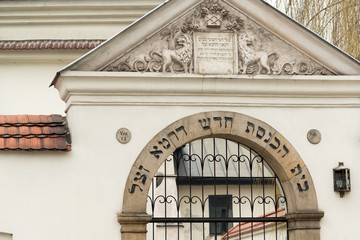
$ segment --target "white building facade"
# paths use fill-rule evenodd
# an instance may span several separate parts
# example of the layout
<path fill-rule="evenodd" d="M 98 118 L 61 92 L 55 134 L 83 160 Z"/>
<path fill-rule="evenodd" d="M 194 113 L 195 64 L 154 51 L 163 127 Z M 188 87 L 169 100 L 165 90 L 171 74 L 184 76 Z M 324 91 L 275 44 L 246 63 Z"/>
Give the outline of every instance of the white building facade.
<path fill-rule="evenodd" d="M 2 3 L 7 10 L 1 23 L 1 44 L 21 42 L 26 50 L 0 50 L 1 63 L 0 74 L 3 84 L 0 99 L 1 114 L 64 114 L 64 120 L 57 119 L 22 122 L 21 118 L 3 117 L 1 139 L 0 166 L 0 239 L 147 239 L 146 227 L 151 218 L 146 200 L 152 179 L 156 179 L 163 163 L 176 149 L 196 140 L 210 138 L 221 138 L 241 143 L 261 155 L 276 175 L 286 198 L 287 238 L 291 240 L 302 239 L 356 239 L 357 233 L 356 213 L 360 213 L 358 202 L 360 198 L 359 178 L 356 173 L 359 168 L 359 127 L 360 63 L 260 0 L 179 1 L 174 0 L 164 3 L 113 37 L 116 32 L 160 3 L 155 1 L 106 1 L 102 2 L 90 1 L 69 4 L 64 1 L 34 2 L 25 7 L 9 0 Z M 342 197 L 333 188 L 333 169 L 342 161 L 351 171 L 351 190 Z M 39 139 L 58 137 L 67 140 L 64 147 L 46 148 L 47 140 L 39 140 L 40 151 L 26 151 L 20 143 L 22 138 L 32 138 L 34 134 Z M 11 135 L 9 128 L 15 127 L 19 130 L 24 125 L 30 128 L 29 133 Z M 56 127 L 55 121 L 64 128 L 64 132 L 45 133 L 45 126 Z M 89 44 L 98 47 L 69 65 L 68 64 L 88 51 Z M 35 126 L 42 130 L 39 134 L 31 132 Z M 7 144 L 16 139 L 17 148 Z M 20 21 L 29 22 L 30 28 L 24 27 Z M 43 46 L 41 50 L 30 50 L 37 46 Z"/>

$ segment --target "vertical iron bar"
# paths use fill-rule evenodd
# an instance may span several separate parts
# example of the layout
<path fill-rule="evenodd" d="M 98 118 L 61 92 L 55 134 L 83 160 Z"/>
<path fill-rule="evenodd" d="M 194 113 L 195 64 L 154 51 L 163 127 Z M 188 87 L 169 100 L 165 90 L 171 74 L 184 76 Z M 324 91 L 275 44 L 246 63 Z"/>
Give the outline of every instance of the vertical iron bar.
<path fill-rule="evenodd" d="M 152 195 L 151 201 L 152 213 L 151 212 L 152 216 L 153 217 L 154 217 L 155 203 L 156 203 L 154 199 L 154 192 L 155 188 L 154 185 L 156 181 L 153 180 L 157 177 L 155 177 L 152 181 L 152 191 L 151 195 Z M 155 223 L 152 223 L 152 230 L 153 240 L 155 240 Z"/>
<path fill-rule="evenodd" d="M 277 197 L 277 180 L 276 177 L 274 182 L 275 184 L 275 216 L 277 217 L 278 204 L 279 204 L 278 200 L 279 200 Z"/>
<path fill-rule="evenodd" d="M 259 156 L 261 160 L 262 174 L 262 182 L 263 198 L 263 212 L 264 218 L 266 213 L 265 206 L 265 183 L 264 178 L 265 180 L 264 171 L 264 159 L 258 155 L 258 158 Z M 266 233 L 265 222 L 263 222 L 263 230 L 264 240 L 266 240 Z"/>
<path fill-rule="evenodd" d="M 173 177 L 176 183 L 176 175 L 180 175 L 179 174 L 178 164 L 177 163 L 181 160 L 177 160 L 177 157 L 173 156 L 174 175 Z M 180 210 L 179 193 L 179 186 L 176 186 L 176 191 L 177 193 L 176 200 L 177 218 L 181 217 L 180 216 Z M 180 240 L 180 222 L 178 222 L 177 225 L 177 240 Z"/>
<path fill-rule="evenodd" d="M 288 226 L 288 222 L 286 222 L 286 232 L 285 230 L 286 234 L 286 240 L 289 240 L 289 235 Z"/>
<path fill-rule="evenodd" d="M 190 185 L 189 194 L 190 212 L 190 218 L 192 218 L 192 172 L 191 163 L 192 159 L 191 146 L 191 141 L 189 144 L 189 172 L 190 182 L 189 186 Z M 192 240 L 192 221 L 190 224 L 190 240 Z"/>
<path fill-rule="evenodd" d="M 214 137 L 213 140 L 213 151 L 214 173 L 214 193 L 215 197 L 217 195 L 216 192 L 216 141 Z M 217 222 L 215 222 L 215 240 L 217 240 Z M 217 216 L 217 204 L 215 204 L 215 219 Z"/>
<path fill-rule="evenodd" d="M 238 194 L 239 202 L 239 215 L 240 219 L 242 215 L 241 212 L 241 206 L 242 208 L 241 199 L 241 181 L 240 183 L 241 175 L 241 147 L 240 143 L 236 143 L 238 144 L 238 181 L 239 179 L 238 184 L 239 196 Z M 239 220 L 239 239 L 241 240 L 241 223 Z"/>
<path fill-rule="evenodd" d="M 278 206 L 277 191 L 277 182 L 275 178 L 275 217 L 279 216 L 278 215 Z M 278 227 L 276 222 L 275 224 L 275 228 L 276 240 L 278 239 Z"/>
<path fill-rule="evenodd" d="M 225 160 L 226 176 L 226 194 L 228 197 L 229 193 L 229 184 L 228 180 L 229 176 L 229 167 L 228 150 L 228 141 L 229 140 L 225 139 Z M 226 230 L 228 233 L 229 226 L 229 222 L 226 222 Z M 227 216 L 225 217 L 229 217 L 229 206 L 227 206 Z M 230 203 L 231 205 L 232 203 L 232 198 Z M 228 234 L 227 236 L 227 240 L 229 238 Z"/>
<path fill-rule="evenodd" d="M 201 168 L 202 184 L 201 183 L 202 191 L 202 205 L 201 203 L 202 211 L 202 216 L 204 219 L 205 209 L 204 191 L 204 168 L 205 164 L 204 155 L 204 143 L 202 138 L 201 141 L 201 160 L 200 158 Z M 203 227 L 203 240 L 205 240 L 205 222 L 202 223 Z"/>
<path fill-rule="evenodd" d="M 164 178 L 165 182 L 164 185 L 165 189 L 164 193 L 165 199 L 165 207 L 164 205 L 165 209 L 165 220 L 167 217 L 167 197 L 168 199 L 167 192 L 167 182 L 168 178 L 167 169 L 167 159 L 165 159 L 164 166 L 165 170 L 164 168 Z M 165 222 L 165 232 L 164 230 L 165 236 L 165 240 L 167 240 L 167 222 Z"/>
<path fill-rule="evenodd" d="M 252 173 L 253 163 L 252 154 L 252 150 L 250 147 L 250 163 L 249 161 L 250 169 L 250 176 L 251 192 L 250 190 L 251 194 L 251 201 L 250 205 L 251 211 L 251 218 L 255 217 L 254 216 L 253 210 L 254 210 L 253 193 L 253 177 Z M 251 222 L 251 239 L 253 240 L 254 235 L 253 234 L 253 222 Z"/>

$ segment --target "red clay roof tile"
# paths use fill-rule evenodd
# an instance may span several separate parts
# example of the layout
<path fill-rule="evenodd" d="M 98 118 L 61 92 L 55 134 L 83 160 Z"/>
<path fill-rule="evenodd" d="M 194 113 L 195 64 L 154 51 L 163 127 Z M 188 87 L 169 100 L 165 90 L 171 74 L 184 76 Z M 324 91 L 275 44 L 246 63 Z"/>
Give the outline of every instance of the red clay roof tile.
<path fill-rule="evenodd" d="M 30 141 L 30 149 L 34 150 L 38 150 L 42 149 L 42 147 L 41 140 L 38 138 L 33 138 L 29 139 Z"/>
<path fill-rule="evenodd" d="M 55 140 L 56 142 L 56 147 L 59 149 L 65 150 L 67 147 L 67 146 L 64 141 L 60 138 L 56 138 Z"/>
<path fill-rule="evenodd" d="M 60 123 L 64 121 L 64 117 L 60 115 L 56 115 L 54 114 L 49 116 L 52 118 L 52 122 Z"/>
<path fill-rule="evenodd" d="M 2 124 L 6 123 L 6 116 L 4 115 L 0 115 L 0 124 Z"/>
<path fill-rule="evenodd" d="M 6 131 L 7 129 L 6 134 L 12 135 L 15 135 L 19 133 L 19 131 L 17 127 L 7 127 L 6 129 Z"/>
<path fill-rule="evenodd" d="M 19 149 L 23 149 L 26 150 L 30 149 L 31 144 L 30 143 L 30 139 L 24 138 L 20 138 L 19 141 Z"/>
<path fill-rule="evenodd" d="M 31 115 L 27 116 L 29 117 L 29 123 L 40 123 L 41 121 L 40 120 L 40 116 L 38 115 Z"/>
<path fill-rule="evenodd" d="M 53 149 L 56 145 L 56 139 L 54 138 L 47 138 L 49 139 L 44 139 L 43 141 L 43 145 L 44 149 Z"/>
<path fill-rule="evenodd" d="M 0 149 L 5 149 L 5 139 L 4 138 L 0 138 Z"/>
<path fill-rule="evenodd" d="M 17 123 L 17 116 L 15 115 L 8 115 L 4 118 L 6 119 L 6 123 L 11 124 Z"/>
<path fill-rule="evenodd" d="M 35 126 L 31 127 L 30 130 L 31 134 L 37 135 L 41 135 L 42 133 L 41 127 Z"/>
<path fill-rule="evenodd" d="M 65 134 L 65 129 L 61 127 L 53 127 L 54 132 L 57 134 Z"/>
<path fill-rule="evenodd" d="M 55 133 L 54 128 L 57 128 L 55 127 L 51 127 L 46 126 L 42 127 L 42 130 L 43 134 L 54 134 Z"/>
<path fill-rule="evenodd" d="M 0 150 L 51 150 L 70 151 L 71 149 L 71 144 L 66 140 L 71 138 L 67 130 L 65 118 L 60 115 L 54 115 L 0 115 Z"/>
<path fill-rule="evenodd" d="M 29 119 L 27 115 L 18 115 L 17 118 L 18 123 L 23 123 L 21 124 L 25 123 L 28 123 L 29 121 Z"/>
<path fill-rule="evenodd" d="M 9 149 L 17 149 L 18 147 L 18 142 L 16 138 L 7 138 L 6 141 L 6 147 Z"/>
<path fill-rule="evenodd" d="M 51 117 L 47 115 L 40 115 L 39 118 L 40 116 L 40 121 L 43 123 L 49 123 L 53 122 Z"/>
<path fill-rule="evenodd" d="M 22 127 L 18 127 L 19 131 L 19 134 L 23 136 L 30 135 L 30 128 L 27 126 L 20 126 Z"/>

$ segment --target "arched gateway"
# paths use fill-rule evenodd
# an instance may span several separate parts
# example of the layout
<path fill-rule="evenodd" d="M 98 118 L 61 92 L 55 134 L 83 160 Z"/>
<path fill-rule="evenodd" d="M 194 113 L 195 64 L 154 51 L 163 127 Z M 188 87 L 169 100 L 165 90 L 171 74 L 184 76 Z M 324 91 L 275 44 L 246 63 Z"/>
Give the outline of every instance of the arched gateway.
<path fill-rule="evenodd" d="M 323 215 L 318 209 L 316 194 L 310 174 L 304 162 L 290 143 L 278 132 L 266 123 L 245 115 L 233 112 L 215 111 L 217 112 L 206 112 L 188 116 L 173 123 L 164 129 L 151 140 L 142 151 L 133 165 L 128 177 L 124 194 L 122 213 L 118 215 L 118 220 L 122 227 L 122 240 L 146 240 L 146 224 L 151 221 L 151 216 L 146 214 L 147 199 L 151 181 L 164 161 L 176 150 L 185 145 L 198 139 L 219 138 L 230 140 L 245 145 L 263 157 L 276 175 L 286 197 L 287 209 L 286 220 L 288 224 L 288 240 L 311 239 L 320 240 L 320 227 L 319 222 Z"/>

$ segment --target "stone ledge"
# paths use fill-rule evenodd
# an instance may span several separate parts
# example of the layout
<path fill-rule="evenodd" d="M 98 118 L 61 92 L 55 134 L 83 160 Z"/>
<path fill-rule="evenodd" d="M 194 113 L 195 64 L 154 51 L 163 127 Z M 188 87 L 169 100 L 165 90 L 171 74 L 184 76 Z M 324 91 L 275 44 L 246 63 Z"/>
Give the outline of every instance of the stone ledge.
<path fill-rule="evenodd" d="M 322 217 L 323 219 L 324 213 L 323 211 L 315 211 L 313 212 L 301 212 L 287 213 L 285 216 L 288 222 L 288 229 L 289 231 L 300 230 L 319 230 L 320 228 L 320 221 Z"/>
<path fill-rule="evenodd" d="M 117 218 L 119 223 L 122 224 L 141 224 L 148 223 L 152 218 L 152 216 L 145 213 L 120 213 Z"/>

